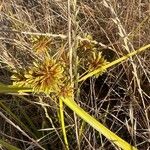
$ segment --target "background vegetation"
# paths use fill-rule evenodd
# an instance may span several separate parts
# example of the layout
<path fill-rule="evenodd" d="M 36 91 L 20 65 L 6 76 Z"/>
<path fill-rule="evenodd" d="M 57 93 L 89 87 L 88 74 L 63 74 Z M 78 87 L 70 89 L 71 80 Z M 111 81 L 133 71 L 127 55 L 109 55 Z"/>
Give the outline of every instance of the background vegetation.
<path fill-rule="evenodd" d="M 65 62 L 70 68 L 73 67 L 73 72 L 65 75 L 70 77 L 68 80 L 72 80 L 74 73 L 76 80 L 78 76 L 77 72 L 81 73 L 85 70 L 84 66 L 87 62 L 87 51 L 83 51 L 79 46 L 83 46 L 78 39 L 83 38 L 87 38 L 91 41 L 100 43 L 95 45 L 97 53 L 101 52 L 104 58 L 110 62 L 127 54 L 141 47 L 150 43 L 150 21 L 149 17 L 150 13 L 150 5 L 148 0 L 92 0 L 37 0 L 1 0 L 0 7 L 0 64 L 0 83 L 6 85 L 13 84 L 11 76 L 17 71 L 23 72 L 33 64 L 37 60 L 42 61 L 44 56 L 48 48 L 48 53 L 53 56 L 62 57 Z M 148 150 L 150 146 L 150 79 L 150 54 L 148 50 L 122 63 L 109 69 L 97 78 L 92 77 L 79 84 L 75 84 L 75 100 L 81 108 L 85 110 L 112 131 L 129 143 L 135 146 L 140 150 Z M 52 150 L 65 148 L 63 136 L 61 128 L 61 121 L 59 111 L 58 101 L 51 96 L 47 96 L 42 93 L 34 94 L 26 93 L 19 94 L 14 93 L 4 94 L 1 91 L 0 98 L 0 141 L 1 149 L 27 149 L 25 150 L 34 149 L 36 150 L 41 149 Z M 64 105 L 66 131 L 68 140 L 69 149 L 90 150 L 118 150 L 119 148 L 111 143 L 110 141 L 85 122 L 68 108 Z M 81 66 L 80 70 L 77 70 L 78 58 L 85 60 Z M 46 35 L 46 38 L 41 38 L 40 34 Z M 93 47 L 87 42 L 85 46 Z"/>

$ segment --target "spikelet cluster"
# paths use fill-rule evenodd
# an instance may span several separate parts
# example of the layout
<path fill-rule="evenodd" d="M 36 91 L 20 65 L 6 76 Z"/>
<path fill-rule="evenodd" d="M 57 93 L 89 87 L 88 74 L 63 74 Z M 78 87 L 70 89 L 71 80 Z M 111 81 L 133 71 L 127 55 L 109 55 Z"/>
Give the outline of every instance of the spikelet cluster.
<path fill-rule="evenodd" d="M 79 42 L 79 46 L 77 52 L 79 55 L 80 62 L 81 66 L 83 66 L 85 71 L 89 70 L 87 71 L 89 72 L 94 71 L 94 70 L 106 65 L 107 63 L 108 65 L 108 61 L 102 56 L 102 52 L 99 51 L 98 47 L 99 46 L 91 42 L 93 40 L 92 36 L 88 35 L 84 38 L 86 39 Z M 96 77 L 97 77 L 106 71 L 107 70 L 100 70 L 102 71 L 97 74 L 96 73 Z"/>
<path fill-rule="evenodd" d="M 108 61 L 103 57 L 101 52 L 97 52 L 97 53 L 94 52 L 92 53 L 93 55 L 89 61 L 89 71 L 94 71 L 94 70 L 99 68 L 108 64 Z M 102 75 L 105 71 L 106 73 L 106 69 L 102 69 L 99 73 L 94 76 L 99 77 L 97 76 Z"/>
<path fill-rule="evenodd" d="M 24 75 L 20 76 L 20 74 L 14 74 L 12 77 L 13 82 L 14 80 L 14 85 L 20 86 L 24 86 L 33 88 L 33 91 L 36 92 L 43 92 L 47 94 L 50 94 L 51 92 L 58 93 L 61 85 L 63 84 L 64 77 L 63 75 L 64 69 L 62 65 L 63 64 L 61 64 L 55 60 L 48 58 L 50 59 L 46 59 L 43 63 L 38 63 L 34 62 L 32 67 L 28 68 L 28 69 L 25 73 L 24 71 Z"/>
<path fill-rule="evenodd" d="M 52 41 L 49 37 L 45 37 L 41 36 L 32 40 L 33 50 L 38 54 L 42 53 L 43 58 L 42 61 L 43 62 L 39 61 L 34 62 L 31 66 L 24 70 L 20 71 L 15 71 L 12 77 L 13 83 L 15 85 L 22 87 L 29 87 L 33 89 L 33 92 L 43 92 L 46 94 L 55 93 L 60 96 L 61 95 L 65 97 L 69 97 L 73 95 L 73 90 L 71 85 L 70 87 L 69 74 L 69 66 L 68 62 L 69 62 L 68 52 L 64 53 L 61 56 L 62 58 L 56 56 L 56 54 L 55 53 L 55 57 L 49 52 L 50 46 L 51 48 Z M 89 41 L 92 40 L 92 36 L 88 35 L 86 35 L 85 40 L 80 40 L 77 49 L 77 55 L 79 59 L 79 61 L 78 72 L 82 68 L 81 74 L 88 70 L 88 72 L 93 71 L 98 68 L 107 64 L 108 62 L 103 58 L 102 53 L 98 51 L 97 46 L 97 45 Z M 107 70 L 103 70 L 97 74 L 96 77 L 97 77 Z M 65 54 L 65 62 L 64 60 L 64 56 Z"/>
<path fill-rule="evenodd" d="M 47 52 L 51 46 L 53 42 L 53 41 L 50 37 L 42 36 L 32 36 L 30 40 L 32 44 L 32 48 L 35 52 L 37 54 L 41 54 Z"/>

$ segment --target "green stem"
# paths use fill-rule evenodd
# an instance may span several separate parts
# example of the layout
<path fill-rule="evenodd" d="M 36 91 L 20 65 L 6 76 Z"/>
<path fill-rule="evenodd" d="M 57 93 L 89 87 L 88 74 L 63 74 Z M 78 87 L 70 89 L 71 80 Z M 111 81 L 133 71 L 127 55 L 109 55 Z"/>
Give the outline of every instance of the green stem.
<path fill-rule="evenodd" d="M 62 99 L 59 99 L 60 115 L 60 118 L 62 130 L 63 135 L 66 148 L 66 150 L 69 150 L 69 146 L 68 142 L 67 137 L 65 126 L 64 117 L 63 102 Z"/>
<path fill-rule="evenodd" d="M 2 149 L 1 145 L 2 146 L 8 149 L 9 150 L 22 150 L 8 143 L 1 139 L 0 140 L 0 146 Z"/>
<path fill-rule="evenodd" d="M 108 129 L 102 124 L 96 120 L 96 119 L 91 116 L 81 108 L 77 105 L 73 99 L 69 98 L 60 97 L 61 100 L 73 111 L 86 122 L 91 125 L 91 126 L 102 134 L 113 143 L 116 144 L 116 145 L 124 150 L 137 150 L 137 148 L 136 148 L 125 141 L 118 136 L 114 133 Z"/>
<path fill-rule="evenodd" d="M 108 65 L 102 66 L 100 68 L 93 70 L 95 71 L 90 72 L 82 77 L 80 78 L 78 82 L 80 82 L 86 80 L 88 78 L 93 76 L 94 75 L 98 74 L 99 72 L 103 72 L 103 70 L 105 70 L 117 64 L 122 62 L 135 55 L 149 48 L 150 48 L 150 44 L 149 44 L 145 46 L 144 46 L 139 49 L 128 54 L 112 62 L 107 64 Z"/>
<path fill-rule="evenodd" d="M 19 87 L 11 85 L 5 85 L 1 83 L 0 84 L 0 93 L 16 93 L 20 92 L 18 93 L 32 92 L 32 88 L 24 87 Z"/>

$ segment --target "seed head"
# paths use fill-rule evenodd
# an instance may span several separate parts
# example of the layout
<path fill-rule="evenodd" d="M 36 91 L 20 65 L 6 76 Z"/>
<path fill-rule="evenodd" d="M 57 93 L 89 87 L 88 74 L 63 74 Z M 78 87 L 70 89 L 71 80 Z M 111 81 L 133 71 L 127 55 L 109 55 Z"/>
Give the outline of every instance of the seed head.
<path fill-rule="evenodd" d="M 89 62 L 89 71 L 94 71 L 94 70 L 104 66 L 109 63 L 107 61 L 107 60 L 103 57 L 101 52 L 93 52 L 93 55 Z M 97 77 L 103 73 L 107 71 L 103 69 L 95 76 Z"/>
<path fill-rule="evenodd" d="M 34 49 L 35 53 L 40 54 L 41 54 L 48 51 L 48 50 L 51 46 L 52 42 L 52 39 L 48 37 L 44 36 L 38 36 L 36 37 L 32 37 L 31 39 L 33 51 Z"/>
<path fill-rule="evenodd" d="M 19 81 L 17 76 L 13 77 L 14 83 L 21 86 L 25 86 L 33 88 L 33 91 L 36 92 L 43 92 L 47 94 L 50 94 L 51 92 L 55 92 L 55 93 L 60 91 L 60 86 L 62 85 L 64 78 L 63 74 L 64 70 L 62 64 L 61 64 L 55 60 L 51 59 L 47 59 L 42 63 L 38 63 L 34 62 L 33 66 L 28 69 L 29 70 L 24 73 L 24 79 L 22 82 L 19 78 Z"/>

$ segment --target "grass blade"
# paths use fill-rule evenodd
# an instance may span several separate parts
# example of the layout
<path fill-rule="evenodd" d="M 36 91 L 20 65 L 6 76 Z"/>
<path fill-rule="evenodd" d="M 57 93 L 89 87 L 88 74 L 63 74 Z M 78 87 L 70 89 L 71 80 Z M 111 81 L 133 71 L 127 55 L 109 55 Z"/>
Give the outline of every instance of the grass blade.
<path fill-rule="evenodd" d="M 137 150 L 137 148 L 136 148 L 125 141 L 118 136 L 114 133 L 108 129 L 102 124 L 96 120 L 96 119 L 91 116 L 76 104 L 75 101 L 74 101 L 70 98 L 68 98 L 60 97 L 65 104 L 72 110 L 80 117 L 86 122 L 89 124 L 95 129 L 101 133 L 108 139 L 119 147 L 123 149 L 124 150 Z"/>
<path fill-rule="evenodd" d="M 0 84 L 0 93 L 21 93 L 28 92 L 32 92 L 32 89 L 27 87 L 19 87 L 11 85 L 5 85 L 1 83 Z"/>
<path fill-rule="evenodd" d="M 150 48 L 150 44 L 149 44 L 145 46 L 144 46 L 139 49 L 128 54 L 112 62 L 107 64 L 108 65 L 102 66 L 99 68 L 91 72 L 90 72 L 84 76 L 80 78 L 78 82 L 80 82 L 86 80 L 88 78 L 93 76 L 94 75 L 98 74 L 99 72 L 103 72 L 103 70 L 105 70 L 117 64 L 122 62 L 135 55 L 149 48 Z"/>
<path fill-rule="evenodd" d="M 63 135 L 66 148 L 66 150 L 69 150 L 69 146 L 68 142 L 67 137 L 65 126 L 64 117 L 63 104 L 63 103 L 62 99 L 59 99 L 60 115 L 60 119 L 62 130 Z"/>
<path fill-rule="evenodd" d="M 1 139 L 0 140 L 0 146 L 2 146 L 8 149 L 9 150 L 22 150 L 6 142 Z"/>
<path fill-rule="evenodd" d="M 33 136 L 31 137 L 37 138 L 37 136 L 24 124 L 12 111 L 6 106 L 1 102 L 0 103 L 0 108 L 1 108 L 7 112 L 7 114 L 9 114 L 17 123 L 18 124 L 23 128 L 21 129 L 23 129 L 29 133 L 31 135 Z"/>

